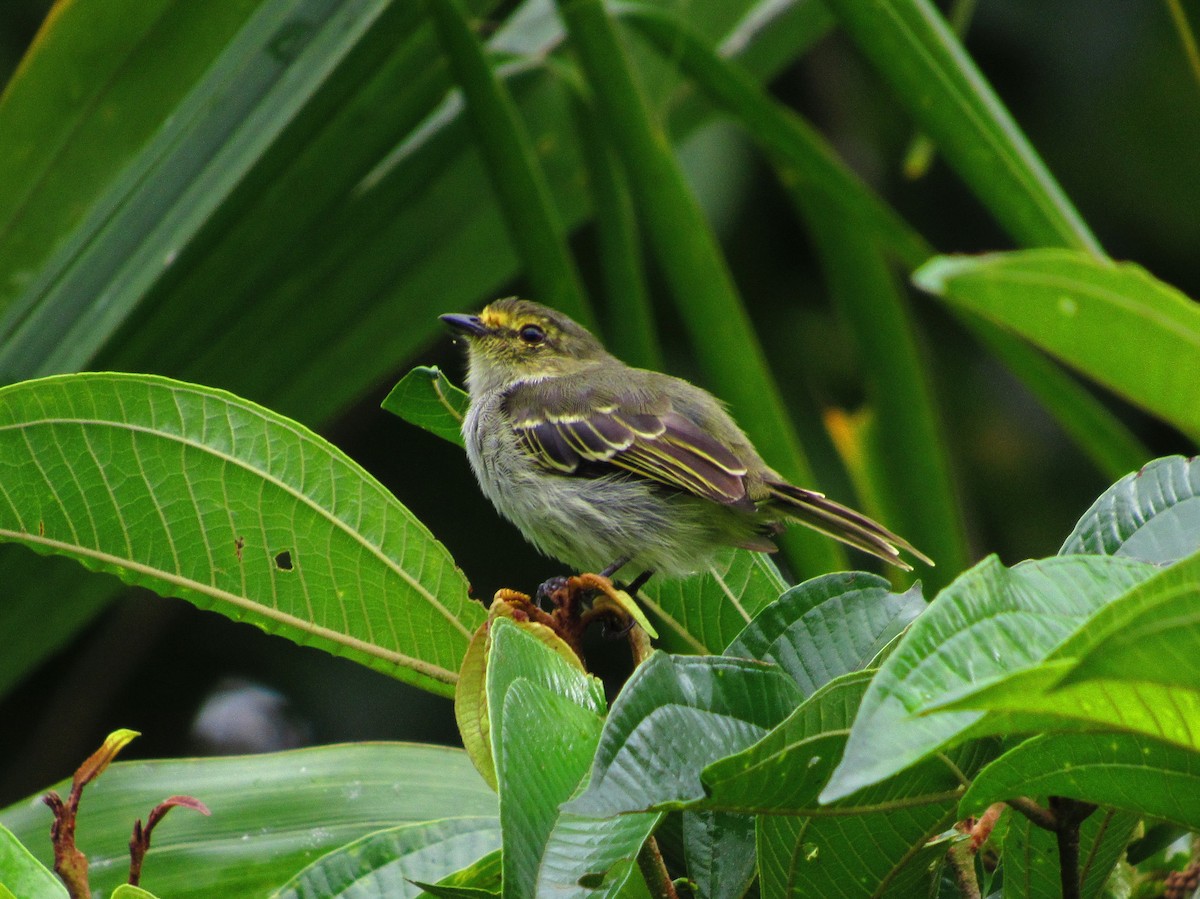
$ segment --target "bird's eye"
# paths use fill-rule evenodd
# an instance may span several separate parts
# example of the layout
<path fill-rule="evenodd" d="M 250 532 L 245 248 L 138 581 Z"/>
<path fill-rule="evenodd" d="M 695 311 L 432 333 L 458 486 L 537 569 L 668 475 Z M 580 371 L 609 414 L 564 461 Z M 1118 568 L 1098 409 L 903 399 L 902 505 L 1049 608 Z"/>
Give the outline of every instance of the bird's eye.
<path fill-rule="evenodd" d="M 533 324 L 529 324 L 522 327 L 519 332 L 520 339 L 527 344 L 533 346 L 541 344 L 545 339 L 545 331 L 539 326 Z"/>

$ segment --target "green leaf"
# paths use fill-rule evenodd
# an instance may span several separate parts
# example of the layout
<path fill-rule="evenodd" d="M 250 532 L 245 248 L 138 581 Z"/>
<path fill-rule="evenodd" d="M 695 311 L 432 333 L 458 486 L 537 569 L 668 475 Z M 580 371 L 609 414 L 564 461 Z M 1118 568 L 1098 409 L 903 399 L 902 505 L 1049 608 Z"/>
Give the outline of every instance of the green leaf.
<path fill-rule="evenodd" d="M 944 809 L 933 805 L 915 809 L 823 819 L 765 815 L 758 818 L 757 834 L 761 892 L 765 896 L 808 897 L 812 899 L 873 899 L 878 896 L 899 899 L 931 895 L 939 860 L 947 850 L 946 842 L 934 839 L 950 825 L 953 817 Z"/>
<path fill-rule="evenodd" d="M 792 681 L 774 666 L 723 657 L 673 657 L 657 651 L 636 670 L 618 697 L 606 722 L 587 791 L 565 807 L 573 814 L 599 816 L 655 808 L 681 807 L 684 803 L 704 798 L 699 771 L 712 761 L 737 752 L 760 738 L 799 704 L 800 696 Z"/>
<path fill-rule="evenodd" d="M 950 712 L 921 714 L 931 702 L 950 700 L 1043 659 L 1093 612 L 1154 572 L 1150 565 L 1116 557 L 1072 556 L 1025 563 L 1008 570 L 992 556 L 967 572 L 938 594 L 924 614 L 918 617 L 896 649 L 886 658 L 871 685 L 852 728 L 843 759 L 821 797 L 825 803 L 842 798 L 895 773 L 953 743 L 981 718 L 981 712 Z M 887 741 L 878 740 L 879 733 L 888 733 Z"/>
<path fill-rule="evenodd" d="M 632 859 L 657 822 L 656 815 L 637 815 L 611 819 L 590 818 L 560 811 L 560 805 L 572 795 L 587 774 L 601 730 L 605 703 L 602 683 L 576 667 L 513 621 L 499 618 L 492 623 L 486 683 L 492 747 L 501 802 L 501 819 L 504 837 L 504 883 L 507 896 L 541 895 L 547 889 L 566 896 L 598 896 L 620 888 L 637 869 L 620 863 L 622 859 Z"/>
<path fill-rule="evenodd" d="M 504 694 L 503 726 L 496 747 L 501 816 L 504 838 L 503 872 L 503 896 L 517 898 L 539 894 L 536 889 L 544 848 L 560 815 L 560 805 L 570 798 L 586 774 L 601 732 L 602 720 L 598 715 L 530 681 L 519 678 Z"/>
<path fill-rule="evenodd" d="M 500 826 L 494 816 L 450 818 L 403 825 L 370 833 L 323 856 L 301 871 L 271 895 L 271 899 L 328 899 L 366 895 L 388 896 L 403 899 L 420 896 L 424 891 L 412 881 L 440 879 L 483 855 L 496 850 L 500 843 Z"/>
<path fill-rule="evenodd" d="M 260 896 L 281 885 L 301 868 L 332 850 L 383 826 L 440 818 L 450 809 L 464 816 L 497 816 L 496 798 L 461 751 L 442 747 L 378 743 L 325 747 L 257 756 L 114 763 L 88 790 L 81 810 L 80 841 L 90 860 L 91 886 L 104 894 L 126 879 L 130 826 L 165 797 L 183 792 L 203 800 L 213 816 L 173 815 L 156 830 L 143 875 L 144 886 L 172 899 L 203 899 L 217 895 Z M 48 864 L 53 855 L 46 834 L 51 813 L 34 796 L 0 812 L 0 820 Z M 65 796 L 69 781 L 53 787 Z"/>
<path fill-rule="evenodd" d="M 903 809 L 933 804 L 945 807 L 960 794 L 962 772 L 973 770 L 980 763 L 981 753 L 973 749 L 956 750 L 948 756 L 928 759 L 907 771 L 872 788 L 836 802 L 835 808 L 823 807 L 817 798 L 843 755 L 846 739 L 872 678 L 872 672 L 853 672 L 832 680 L 805 701 L 798 709 L 759 741 L 740 752 L 717 761 L 705 768 L 701 775 L 707 795 L 704 806 L 730 811 L 820 815 Z"/>
<path fill-rule="evenodd" d="M 977 814 L 992 803 L 1017 796 L 1054 795 L 1122 809 L 1143 816 L 1163 819 L 1200 830 L 1200 810 L 1193 798 L 1200 794 L 1200 755 L 1144 737 L 1126 734 L 1045 734 L 1030 738 L 980 770 L 959 805 L 960 817 Z"/>
<path fill-rule="evenodd" d="M 461 428 L 469 401 L 467 394 L 451 383 L 437 367 L 420 366 L 409 371 L 389 393 L 382 403 L 382 408 L 415 425 L 460 447 L 464 446 Z"/>
<path fill-rule="evenodd" d="M 436 884 L 420 884 L 425 891 L 421 896 L 432 896 L 441 899 L 483 899 L 500 895 L 501 882 L 502 850 L 498 849 L 484 856 L 468 866 L 445 877 Z"/>
<path fill-rule="evenodd" d="M 68 892 L 58 877 L 35 857 L 8 828 L 0 824 L 0 887 L 8 891 L 9 896 L 30 897 L 44 897 L 48 899 L 67 899 Z M 36 835 L 40 842 L 48 846 L 51 842 L 47 831 Z"/>
<path fill-rule="evenodd" d="M 816 799 L 842 755 L 850 727 L 874 672 L 854 672 L 837 678 L 820 688 L 784 720 L 761 739 L 740 752 L 714 762 L 704 769 L 702 776 L 709 805 L 722 809 L 761 812 L 797 812 L 819 810 Z"/>
<path fill-rule="evenodd" d="M 902 594 L 892 592 L 888 580 L 862 571 L 824 575 L 788 590 L 779 600 L 761 611 L 723 654 L 779 664 L 796 682 L 805 698 L 837 676 L 861 669 L 870 663 L 883 647 L 926 608 L 919 582 Z"/>
<path fill-rule="evenodd" d="M 155 895 L 140 887 L 124 884 L 117 887 L 111 895 L 111 899 L 156 899 Z"/>
<path fill-rule="evenodd" d="M 527 680 L 598 715 L 603 715 L 607 708 L 602 681 L 586 673 L 577 655 L 549 628 L 540 624 L 503 617 L 504 605 L 493 604 L 493 619 L 477 632 L 467 652 L 455 698 L 455 715 L 466 750 L 480 772 L 494 789 L 497 785 L 494 759 L 498 758 L 502 739 L 500 730 L 506 692 L 515 682 Z"/>
<path fill-rule="evenodd" d="M 638 599 L 645 605 L 661 637 L 660 648 L 677 653 L 720 654 L 733 638 L 766 606 L 777 599 L 787 586 L 773 562 L 763 554 L 742 550 L 728 549 L 719 553 L 704 572 L 681 579 L 652 579 L 639 593 Z"/>
<path fill-rule="evenodd" d="M 957 306 L 977 313 L 1017 333 L 1137 405 L 1161 417 L 1195 438 L 1200 434 L 1200 404 L 1196 403 L 1192 373 L 1200 369 L 1200 306 L 1134 264 L 1100 261 L 1084 253 L 1056 250 L 1035 250 L 975 257 L 938 257 L 914 274 L 915 284 Z"/>
<path fill-rule="evenodd" d="M 1060 550 L 1059 555 L 1079 553 L 1127 556 L 1156 564 L 1170 564 L 1200 549 L 1200 457 L 1185 459 L 1179 455 L 1154 460 L 1138 471 L 1127 475 L 1103 493 L 1082 517 Z"/>
<path fill-rule="evenodd" d="M 298 424 L 224 392 L 148 376 L 85 373 L 22 383 L 0 390 L 0 453 L 9 463 L 0 496 L 0 537 L 48 554 L 65 554 L 96 570 L 114 573 L 126 582 L 185 599 L 306 644 L 312 644 L 439 693 L 450 694 L 470 635 L 485 616 L 446 550 L 377 481 L 330 444 Z"/>
<path fill-rule="evenodd" d="M 603 684 L 599 679 L 583 670 L 582 663 L 574 664 L 560 650 L 566 646 L 556 639 L 553 647 L 538 634 L 527 631 L 519 623 L 503 618 L 496 618 L 491 625 L 487 663 L 486 688 L 491 720 L 490 729 L 494 757 L 498 758 L 502 746 L 503 706 L 507 692 L 517 681 L 526 680 L 598 716 L 603 716 L 607 708 Z"/>
<path fill-rule="evenodd" d="M 1042 661 L 1011 673 L 1007 677 L 937 703 L 937 709 L 984 709 L 991 713 L 975 725 L 974 732 L 1010 733 L 1056 727 L 1067 729 L 1115 729 L 1138 733 L 1200 752 L 1200 734 L 1194 725 L 1200 712 L 1200 670 L 1194 662 L 1200 652 L 1200 618 L 1195 599 L 1200 590 L 1200 552 L 1122 591 L 1121 595 L 1098 610 Z M 1063 559 L 1119 558 L 1076 556 Z"/>
<path fill-rule="evenodd" d="M 716 811 L 699 810 L 683 812 L 683 834 L 689 879 L 697 884 L 696 894 L 715 899 L 739 899 L 744 896 L 756 874 L 755 820 L 752 816 Z"/>
<path fill-rule="evenodd" d="M 659 823 L 662 815 L 654 813 L 629 814 L 606 818 L 593 818 L 564 811 L 560 816 L 548 841 L 539 872 L 537 895 L 550 895 L 570 899 L 650 899 L 650 893 L 635 861 L 640 849 Z"/>
<path fill-rule="evenodd" d="M 1054 834 L 1034 825 L 1022 816 L 1012 814 L 1001 848 L 1003 871 L 1002 898 L 1007 899 L 1039 899 L 1061 896 L 1061 879 L 1058 848 Z M 1138 827 L 1139 818 L 1134 815 L 1102 808 L 1085 820 L 1080 828 L 1080 855 L 1081 897 L 1096 899 L 1110 895 L 1103 890 L 1111 873 Z"/>
<path fill-rule="evenodd" d="M 1090 231 L 933 4 L 927 0 L 895 0 L 883 5 L 865 0 L 827 0 L 828 6 L 851 41 L 862 51 L 923 131 L 931 137 L 946 160 L 1012 236 L 1025 245 L 1064 245 L 1100 254 L 1099 246 Z"/>
<path fill-rule="evenodd" d="M 1181 687 L 1200 696 L 1200 605 L 1200 551 L 1194 551 L 1191 555 L 1133 589 L 1100 611 L 1055 654 L 1056 658 L 1076 660 L 1058 686 L 1065 687 L 1093 680 L 1128 680 L 1173 687 Z"/>
<path fill-rule="evenodd" d="M 418 883 L 425 891 L 420 896 L 432 896 L 441 899 L 488 899 L 500 896 L 499 885 L 499 876 L 496 877 L 497 889 L 459 886 L 444 886 L 432 884 Z"/>

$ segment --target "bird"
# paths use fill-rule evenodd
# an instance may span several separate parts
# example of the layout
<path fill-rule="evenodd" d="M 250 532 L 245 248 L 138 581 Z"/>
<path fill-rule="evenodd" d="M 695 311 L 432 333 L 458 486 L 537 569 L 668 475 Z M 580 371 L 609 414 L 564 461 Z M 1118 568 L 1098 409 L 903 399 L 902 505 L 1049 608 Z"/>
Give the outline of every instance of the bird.
<path fill-rule="evenodd" d="M 720 550 L 730 546 L 767 553 L 778 550 L 773 538 L 795 521 L 907 571 L 912 569 L 902 552 L 932 565 L 932 561 L 902 538 L 870 518 L 817 492 L 793 485 L 767 465 L 719 399 L 682 378 L 627 365 L 608 352 L 592 333 L 563 313 L 525 298 L 509 297 L 489 303 L 478 315 L 451 313 L 439 317 L 467 345 L 466 388 L 470 401 L 461 427 L 469 463 L 483 493 L 538 551 L 583 572 L 597 572 L 609 579 L 624 569 L 636 574 L 629 587 L 632 594 L 653 574 L 677 578 L 705 569 Z"/>

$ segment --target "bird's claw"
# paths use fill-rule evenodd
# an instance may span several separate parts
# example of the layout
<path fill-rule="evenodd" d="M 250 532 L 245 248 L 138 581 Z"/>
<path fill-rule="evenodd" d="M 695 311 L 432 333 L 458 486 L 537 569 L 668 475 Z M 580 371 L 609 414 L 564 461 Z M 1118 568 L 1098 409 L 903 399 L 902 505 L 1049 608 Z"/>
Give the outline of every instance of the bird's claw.
<path fill-rule="evenodd" d="M 556 605 L 555 597 L 569 586 L 570 578 L 563 576 L 553 576 L 542 583 L 536 588 L 534 599 L 539 608 L 552 607 Z"/>

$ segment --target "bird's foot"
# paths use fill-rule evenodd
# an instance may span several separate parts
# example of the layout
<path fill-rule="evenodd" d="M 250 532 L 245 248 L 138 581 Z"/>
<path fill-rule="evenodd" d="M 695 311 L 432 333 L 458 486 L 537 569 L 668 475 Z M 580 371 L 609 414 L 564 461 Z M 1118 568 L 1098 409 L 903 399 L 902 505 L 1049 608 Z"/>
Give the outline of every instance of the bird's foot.
<path fill-rule="evenodd" d="M 562 605 L 563 592 L 569 589 L 571 578 L 564 576 L 556 576 L 548 579 L 539 585 L 535 592 L 534 601 L 540 608 L 557 607 Z"/>

